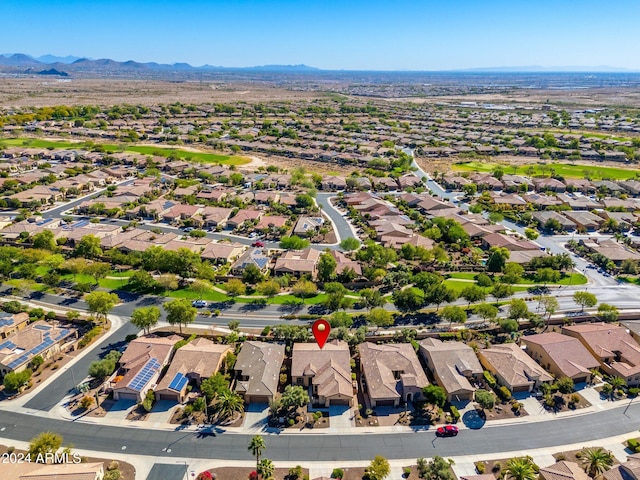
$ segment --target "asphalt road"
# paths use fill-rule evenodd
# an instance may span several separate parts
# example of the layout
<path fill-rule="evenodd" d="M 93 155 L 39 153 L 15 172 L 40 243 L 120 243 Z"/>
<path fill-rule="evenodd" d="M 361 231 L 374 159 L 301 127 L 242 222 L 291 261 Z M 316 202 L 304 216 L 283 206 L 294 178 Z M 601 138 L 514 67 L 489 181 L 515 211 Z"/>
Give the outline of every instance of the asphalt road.
<path fill-rule="evenodd" d="M 184 480 L 187 473 L 187 465 L 181 464 L 176 465 L 166 464 L 155 464 L 151 470 L 145 480 Z"/>
<path fill-rule="evenodd" d="M 265 437 L 266 448 L 264 456 L 275 461 L 368 461 L 376 455 L 382 455 L 390 459 L 404 459 L 421 457 L 484 454 L 558 446 L 629 433 L 637 429 L 640 419 L 640 403 L 628 405 L 626 401 L 618 408 L 582 415 L 559 418 L 542 423 L 523 423 L 461 431 L 456 438 L 436 438 L 433 430 L 407 433 L 360 434 L 271 434 Z M 252 456 L 246 448 L 253 434 L 226 434 L 222 428 L 212 433 L 181 431 L 161 431 L 142 428 L 130 428 L 65 421 L 0 411 L 0 437 L 13 440 L 28 441 L 42 431 L 53 431 L 62 435 L 65 442 L 96 451 L 158 456 L 173 458 L 210 458 L 230 460 L 251 460 Z"/>

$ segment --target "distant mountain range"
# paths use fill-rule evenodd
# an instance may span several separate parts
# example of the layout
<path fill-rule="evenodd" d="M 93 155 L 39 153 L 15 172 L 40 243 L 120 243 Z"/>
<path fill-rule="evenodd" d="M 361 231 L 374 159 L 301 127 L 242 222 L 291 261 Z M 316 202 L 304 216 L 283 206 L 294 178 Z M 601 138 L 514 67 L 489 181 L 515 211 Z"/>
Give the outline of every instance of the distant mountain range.
<path fill-rule="evenodd" d="M 53 70 L 59 71 L 66 75 L 73 74 L 83 74 L 136 73 L 140 74 L 158 72 L 184 72 L 215 71 L 272 72 L 315 72 L 320 70 L 306 65 L 268 65 L 248 67 L 229 67 L 206 65 L 195 67 L 187 63 L 161 64 L 154 62 L 141 63 L 130 60 L 121 62 L 110 59 L 91 59 L 82 57 L 70 56 L 60 57 L 52 55 L 47 55 L 36 57 L 20 53 L 0 55 L 0 70 L 11 73 L 41 73 L 36 69 L 44 67 L 52 67 L 47 69 L 47 74 Z"/>
<path fill-rule="evenodd" d="M 187 63 L 162 64 L 154 62 L 140 63 L 132 60 L 121 62 L 110 59 L 92 59 L 70 55 L 66 56 L 45 55 L 38 57 L 17 53 L 0 55 L 0 73 L 19 74 L 32 74 L 55 75 L 57 71 L 61 76 L 100 77 L 165 77 L 169 75 L 174 77 L 180 74 L 186 78 L 193 78 L 197 75 L 208 74 L 240 73 L 255 74 L 283 73 L 296 74 L 331 72 L 302 64 L 296 65 L 269 65 L 246 67 L 229 67 L 206 65 L 195 67 Z M 532 66 L 505 66 L 450 70 L 441 73 L 589 73 L 638 73 L 631 70 L 607 66 L 572 66 L 554 67 Z M 414 72 L 407 70 L 400 73 L 438 73 L 436 72 Z"/>

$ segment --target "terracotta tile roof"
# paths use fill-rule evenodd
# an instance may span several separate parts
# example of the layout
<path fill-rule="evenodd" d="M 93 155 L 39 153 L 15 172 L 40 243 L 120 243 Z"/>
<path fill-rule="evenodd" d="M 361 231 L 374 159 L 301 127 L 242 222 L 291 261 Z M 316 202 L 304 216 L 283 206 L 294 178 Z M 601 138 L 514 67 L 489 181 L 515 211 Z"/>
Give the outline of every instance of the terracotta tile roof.
<path fill-rule="evenodd" d="M 565 335 L 554 332 L 540 334 L 527 336 L 521 338 L 521 342 L 526 345 L 533 344 L 539 345 L 558 367 L 565 376 L 572 377 L 581 373 L 589 373 L 589 370 L 598 367 L 599 363 L 580 342 L 578 339 Z"/>
<path fill-rule="evenodd" d="M 403 390 L 403 385 L 421 387 L 428 385 L 428 381 L 417 356 L 411 344 L 386 344 L 380 345 L 366 342 L 358 346 L 361 366 L 367 382 L 368 394 L 372 399 L 377 400 L 400 398 Z"/>
<path fill-rule="evenodd" d="M 275 344 L 255 341 L 246 341 L 237 357 L 234 369 L 240 377 L 248 377 L 248 380 L 237 381 L 235 390 L 243 394 L 261 396 L 272 396 L 276 394 L 279 380 L 280 369 L 284 359 L 285 349 L 284 345 Z"/>

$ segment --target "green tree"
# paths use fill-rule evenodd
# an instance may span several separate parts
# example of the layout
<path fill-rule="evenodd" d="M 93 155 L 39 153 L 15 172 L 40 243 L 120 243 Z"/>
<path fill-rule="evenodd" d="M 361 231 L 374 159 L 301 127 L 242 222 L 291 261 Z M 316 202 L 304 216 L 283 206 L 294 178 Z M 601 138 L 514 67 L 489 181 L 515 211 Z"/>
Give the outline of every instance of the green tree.
<path fill-rule="evenodd" d="M 597 303 L 597 298 L 595 294 L 585 291 L 576 291 L 573 295 L 573 299 L 575 303 L 581 307 L 581 311 L 584 311 L 585 307 L 591 308 L 595 306 L 598 302 Z"/>
<path fill-rule="evenodd" d="M 569 394 L 574 392 L 575 388 L 574 381 L 569 377 L 560 377 L 556 382 L 556 385 L 561 393 L 565 394 Z"/>
<path fill-rule="evenodd" d="M 266 446 L 263 437 L 259 435 L 254 435 L 250 441 L 248 446 L 248 450 L 251 451 L 252 455 L 256 457 L 256 472 L 258 469 L 259 464 L 260 460 L 261 453 L 266 449 Z"/>
<path fill-rule="evenodd" d="M 451 466 L 453 462 L 451 460 L 447 461 L 438 455 L 434 456 L 432 461 L 427 461 L 426 459 L 422 458 L 417 459 L 417 469 L 419 478 L 426 480 L 455 480 L 455 478 L 451 471 Z"/>
<path fill-rule="evenodd" d="M 98 283 L 100 279 L 105 278 L 111 270 L 111 264 L 104 262 L 93 262 L 88 264 L 86 268 L 84 273 L 90 275 L 94 278 L 95 282 Z"/>
<path fill-rule="evenodd" d="M 282 237 L 279 244 L 281 249 L 288 250 L 301 250 L 309 246 L 310 242 L 307 240 L 294 235 L 289 237 Z"/>
<path fill-rule="evenodd" d="M 6 391 L 13 392 L 18 391 L 22 386 L 27 384 L 31 377 L 32 373 L 31 369 L 26 369 L 20 372 L 10 372 L 5 375 L 3 380 L 3 384 L 6 390 Z"/>
<path fill-rule="evenodd" d="M 63 441 L 63 437 L 56 433 L 48 431 L 49 432 L 43 432 L 30 440 L 28 452 L 34 460 L 38 455 L 43 456 L 47 454 L 56 453 L 61 448 Z"/>
<path fill-rule="evenodd" d="M 508 461 L 504 469 L 505 477 L 510 480 L 536 480 L 538 477 L 538 470 L 536 465 L 535 465 L 530 457 L 516 457 L 518 458 L 513 458 Z"/>
<path fill-rule="evenodd" d="M 529 310 L 525 300 L 516 298 L 511 300 L 509 304 L 509 318 L 519 321 L 521 319 L 527 318 L 529 315 Z"/>
<path fill-rule="evenodd" d="M 130 277 L 127 285 L 129 289 L 135 292 L 145 293 L 153 290 L 157 287 L 157 283 L 151 274 L 143 270 L 136 270 Z"/>
<path fill-rule="evenodd" d="M 599 477 L 606 471 L 610 469 L 614 461 L 614 457 L 611 452 L 599 447 L 597 448 L 583 448 L 580 452 L 580 460 L 587 473 L 593 478 Z"/>
<path fill-rule="evenodd" d="M 257 472 L 263 480 L 268 480 L 272 478 L 275 470 L 273 463 L 270 459 L 265 458 L 260 460 L 257 467 Z"/>
<path fill-rule="evenodd" d="M 225 376 L 222 373 L 218 372 L 202 381 L 201 386 L 201 392 L 206 396 L 207 402 L 211 402 L 219 393 L 229 388 L 229 384 Z"/>
<path fill-rule="evenodd" d="M 337 263 L 334 257 L 329 252 L 325 252 L 320 255 L 318 263 L 318 280 L 322 282 L 328 282 L 335 278 L 336 270 Z"/>
<path fill-rule="evenodd" d="M 517 332 L 519 328 L 519 324 L 517 320 L 515 319 L 510 318 L 506 318 L 506 319 L 499 320 L 499 325 L 502 330 L 506 333 L 512 333 Z"/>
<path fill-rule="evenodd" d="M 464 324 L 467 319 L 467 315 L 466 311 L 462 308 L 454 305 L 450 305 L 443 308 L 439 315 L 442 320 L 449 322 L 449 327 L 451 327 L 451 324 L 455 322 L 457 324 Z"/>
<path fill-rule="evenodd" d="M 371 310 L 366 317 L 368 323 L 374 325 L 378 327 L 388 327 L 394 325 L 394 319 L 392 313 L 388 311 L 381 307 L 376 307 Z"/>
<path fill-rule="evenodd" d="M 300 194 L 295 197 L 296 207 L 302 210 L 306 210 L 313 209 L 315 206 L 314 198 L 307 194 Z"/>
<path fill-rule="evenodd" d="M 359 248 L 360 244 L 359 240 L 353 237 L 347 237 L 340 242 L 340 246 L 343 250 L 347 251 L 351 251 L 355 250 Z"/>
<path fill-rule="evenodd" d="M 423 388 L 423 393 L 426 402 L 437 406 L 441 408 L 445 405 L 447 399 L 446 395 L 446 391 L 441 387 L 434 384 L 430 384 Z"/>
<path fill-rule="evenodd" d="M 559 307 L 559 303 L 556 297 L 551 295 L 545 295 L 540 297 L 539 298 L 539 302 L 542 306 L 544 311 L 544 316 L 546 316 L 546 321 L 548 322 L 550 318 L 555 312 Z"/>
<path fill-rule="evenodd" d="M 496 283 L 492 290 L 491 295 L 498 301 L 513 295 L 513 287 L 509 285 L 501 283 Z"/>
<path fill-rule="evenodd" d="M 389 463 L 387 459 L 383 457 L 378 455 L 371 462 L 367 470 L 367 473 L 369 480 L 384 480 L 390 473 L 390 467 Z"/>
<path fill-rule="evenodd" d="M 84 299 L 88 306 L 90 312 L 95 314 L 97 321 L 106 320 L 107 315 L 120 300 L 116 294 L 103 291 L 94 291 L 84 296 Z"/>
<path fill-rule="evenodd" d="M 131 319 L 131 323 L 137 327 L 143 329 L 144 333 L 148 334 L 151 328 L 158 324 L 161 313 L 159 308 L 155 306 L 149 306 L 147 307 L 141 307 L 136 309 L 132 312 Z"/>
<path fill-rule="evenodd" d="M 33 248 L 38 249 L 47 250 L 51 252 L 57 252 L 58 248 L 53 232 L 50 230 L 43 230 L 43 231 L 33 236 Z"/>
<path fill-rule="evenodd" d="M 246 286 L 241 280 L 237 279 L 229 279 L 224 285 L 224 289 L 230 297 L 235 297 L 241 295 L 245 295 L 246 291 Z"/>
<path fill-rule="evenodd" d="M 561 274 L 559 271 L 552 268 L 546 267 L 548 268 L 541 268 L 536 272 L 535 277 L 537 282 L 545 284 L 550 283 L 555 283 L 560 280 Z"/>
<path fill-rule="evenodd" d="M 312 297 L 317 294 L 317 286 L 313 282 L 303 279 L 299 279 L 293 286 L 291 290 L 294 296 L 299 297 L 303 299 Z"/>
<path fill-rule="evenodd" d="M 283 408 L 288 409 L 296 409 L 304 406 L 309 403 L 309 398 L 308 394 L 306 390 L 303 386 L 297 385 L 295 386 L 291 385 L 287 385 L 281 397 L 280 401 Z"/>
<path fill-rule="evenodd" d="M 475 401 L 479 404 L 482 409 L 489 410 L 493 408 L 495 404 L 495 397 L 493 393 L 489 391 L 481 389 L 476 390 L 474 395 Z"/>
<path fill-rule="evenodd" d="M 182 332 L 182 327 L 194 322 L 197 315 L 197 309 L 191 305 L 191 303 L 188 299 L 182 298 L 178 298 L 164 303 L 163 307 L 167 314 L 167 322 L 172 325 L 178 324 L 180 332 Z"/>
<path fill-rule="evenodd" d="M 616 322 L 619 316 L 619 311 L 616 306 L 604 303 L 599 303 L 597 313 L 600 319 L 606 322 Z"/>
<path fill-rule="evenodd" d="M 491 277 L 484 273 L 478 273 L 475 278 L 476 282 L 479 287 L 491 287 L 493 284 Z"/>
<path fill-rule="evenodd" d="M 232 391 L 228 387 L 217 392 L 212 402 L 213 409 L 217 417 L 221 419 L 225 419 L 233 417 L 236 413 L 240 413 L 244 411 L 244 401 L 241 395 Z"/>
<path fill-rule="evenodd" d="M 457 296 L 457 292 L 448 286 L 444 283 L 439 283 L 441 284 L 434 285 L 425 291 L 425 303 L 430 304 L 436 304 L 436 311 L 438 311 L 441 304 L 444 303 L 448 303 L 456 300 Z"/>
<path fill-rule="evenodd" d="M 487 321 L 493 322 L 496 318 L 499 311 L 497 307 L 491 304 L 487 303 L 482 303 L 475 306 L 473 311 L 481 318 L 486 322 Z"/>
<path fill-rule="evenodd" d="M 198 299 L 201 300 L 205 294 L 212 292 L 214 288 L 212 284 L 209 281 L 197 279 L 190 283 L 189 288 L 193 292 L 198 294 Z"/>
<path fill-rule="evenodd" d="M 273 297 L 279 293 L 281 288 L 279 284 L 276 280 L 270 279 L 272 280 L 267 280 L 262 282 L 257 285 L 257 291 L 262 295 L 269 297 Z"/>
<path fill-rule="evenodd" d="M 252 263 L 245 267 L 242 277 L 243 281 L 248 284 L 254 285 L 262 281 L 264 277 L 259 267 Z"/>
<path fill-rule="evenodd" d="M 368 288 L 360 291 L 361 300 L 366 309 L 369 310 L 376 307 L 381 307 L 385 305 L 386 301 L 380 292 L 380 291 Z"/>
<path fill-rule="evenodd" d="M 489 256 L 487 262 L 487 267 L 488 271 L 493 272 L 502 272 L 505 267 L 507 259 L 509 258 L 510 254 L 509 250 L 505 248 L 501 247 L 492 247 L 489 251 Z"/>
<path fill-rule="evenodd" d="M 470 285 L 461 290 L 460 296 L 468 302 L 468 306 L 473 303 L 484 301 L 486 297 L 486 293 L 484 289 L 476 285 Z"/>
<path fill-rule="evenodd" d="M 392 298 L 393 303 L 399 311 L 404 313 L 417 311 L 421 308 L 424 302 L 424 295 L 422 291 L 416 288 L 407 288 L 405 289 L 393 291 Z"/>
<path fill-rule="evenodd" d="M 76 246 L 74 251 L 74 255 L 89 259 L 101 257 L 103 253 L 100 243 L 100 239 L 94 235 L 84 235 L 81 239 Z"/>
<path fill-rule="evenodd" d="M 516 284 L 520 282 L 523 274 L 524 274 L 524 268 L 520 265 L 516 263 L 512 262 L 507 262 L 505 265 L 501 282 L 508 284 Z"/>

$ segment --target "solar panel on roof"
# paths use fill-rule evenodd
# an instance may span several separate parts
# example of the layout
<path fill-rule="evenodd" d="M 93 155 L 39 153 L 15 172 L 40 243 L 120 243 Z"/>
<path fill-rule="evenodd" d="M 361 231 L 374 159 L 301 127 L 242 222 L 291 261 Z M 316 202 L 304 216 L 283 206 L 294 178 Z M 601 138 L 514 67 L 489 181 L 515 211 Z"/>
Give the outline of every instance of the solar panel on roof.
<path fill-rule="evenodd" d="M 157 359 L 153 358 L 147 362 L 141 370 L 134 378 L 129 385 L 133 390 L 139 391 L 145 386 L 152 377 L 160 368 L 160 364 Z"/>
<path fill-rule="evenodd" d="M 177 388 L 178 383 L 184 378 L 184 375 L 181 373 L 177 373 L 172 380 L 169 386 L 170 389 L 176 390 Z"/>
<path fill-rule="evenodd" d="M 36 329 L 46 331 L 51 329 L 51 327 L 46 325 L 37 325 L 33 327 Z"/>
<path fill-rule="evenodd" d="M 10 341 L 6 341 L 0 344 L 0 350 L 4 348 L 15 349 L 16 347 L 16 346 L 13 342 L 9 340 Z"/>

